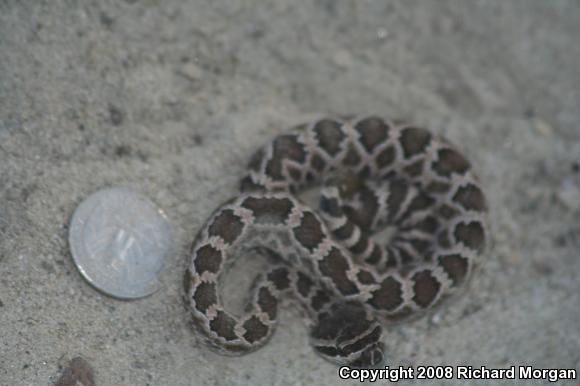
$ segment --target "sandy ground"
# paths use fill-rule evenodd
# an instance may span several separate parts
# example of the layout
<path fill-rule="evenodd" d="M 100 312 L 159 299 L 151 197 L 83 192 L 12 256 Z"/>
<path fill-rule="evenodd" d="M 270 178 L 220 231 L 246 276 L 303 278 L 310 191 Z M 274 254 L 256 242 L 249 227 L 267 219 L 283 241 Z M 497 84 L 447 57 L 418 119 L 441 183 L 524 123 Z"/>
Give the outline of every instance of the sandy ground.
<path fill-rule="evenodd" d="M 318 114 L 380 114 L 425 125 L 453 140 L 472 159 L 489 196 L 494 245 L 467 295 L 430 317 L 389 328 L 386 339 L 390 366 L 461 365 L 497 367 L 531 365 L 540 368 L 580 368 L 580 2 L 576 0 L 452 1 L 225 1 L 125 1 L 75 2 L 59 1 L 0 2 L 0 385 L 52 385 L 62 374 L 71 359 L 80 356 L 93 368 L 95 385 L 215 385 L 272 384 L 276 385 L 339 384 L 337 368 L 317 356 L 307 344 L 307 332 L 296 308 L 286 303 L 277 334 L 266 347 L 248 356 L 232 358 L 215 355 L 196 341 L 181 300 L 181 280 L 191 241 L 213 208 L 237 193 L 237 181 L 254 149 L 286 128 Z M 174 243 L 161 275 L 162 289 L 151 297 L 133 302 L 118 301 L 98 293 L 81 278 L 71 259 L 67 241 L 69 220 L 76 206 L 94 190 L 113 185 L 126 185 L 148 196 L 168 214 L 173 230 Z"/>

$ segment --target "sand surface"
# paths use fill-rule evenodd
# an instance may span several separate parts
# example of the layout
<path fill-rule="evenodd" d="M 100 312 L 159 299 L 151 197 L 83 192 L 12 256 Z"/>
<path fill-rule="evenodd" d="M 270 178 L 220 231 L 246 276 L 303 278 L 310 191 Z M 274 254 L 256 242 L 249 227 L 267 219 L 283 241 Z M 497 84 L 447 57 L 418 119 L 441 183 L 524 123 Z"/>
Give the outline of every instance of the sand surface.
<path fill-rule="evenodd" d="M 181 299 L 181 280 L 192 239 L 213 209 L 237 193 L 237 183 L 251 154 L 260 145 L 291 126 L 320 115 L 372 113 L 410 121 L 444 135 L 459 146 L 473 162 L 488 194 L 494 242 L 485 264 L 466 295 L 430 317 L 388 328 L 386 339 L 390 366 L 459 365 L 498 367 L 529 365 L 539 368 L 580 368 L 580 4 L 579 0 L 411 1 L 120 1 L 79 2 L 55 1 L 4 1 L 0 3 L 0 386 L 53 385 L 74 357 L 83 357 L 93 370 L 95 385 L 310 385 L 359 384 L 339 380 L 337 368 L 316 355 L 308 344 L 308 333 L 295 306 L 285 303 L 276 336 L 261 351 L 234 359 L 214 354 L 196 341 Z M 103 296 L 84 281 L 73 264 L 68 245 L 68 225 L 75 208 L 87 195 L 105 186 L 125 185 L 151 198 L 169 216 L 174 240 L 161 275 L 162 288 L 152 296 L 132 303 Z M 453 380 L 444 384 L 474 384 L 469 380 Z M 239 276 L 253 273 L 241 266 Z M 398 384 L 427 383 L 414 380 Z"/>

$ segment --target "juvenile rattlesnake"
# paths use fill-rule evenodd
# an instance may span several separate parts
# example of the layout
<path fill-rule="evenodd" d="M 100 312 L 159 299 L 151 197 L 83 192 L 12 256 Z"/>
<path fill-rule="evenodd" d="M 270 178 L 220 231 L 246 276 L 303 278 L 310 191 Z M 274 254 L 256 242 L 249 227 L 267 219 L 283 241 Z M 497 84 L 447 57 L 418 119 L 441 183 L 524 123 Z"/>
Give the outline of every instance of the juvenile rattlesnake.
<path fill-rule="evenodd" d="M 272 334 L 276 323 L 278 299 L 284 292 L 291 292 L 301 303 L 311 319 L 311 342 L 317 352 L 335 363 L 361 366 L 374 365 L 383 359 L 382 327 L 380 321 L 386 319 L 402 319 L 423 313 L 454 293 L 468 281 L 484 250 L 487 234 L 485 216 L 486 206 L 485 197 L 468 161 L 446 141 L 423 129 L 397 124 L 375 117 L 359 119 L 324 119 L 300 126 L 276 138 L 252 157 L 247 175 L 241 182 L 241 195 L 220 207 L 201 229 L 193 246 L 191 263 L 187 270 L 184 283 L 194 322 L 208 344 L 223 354 L 240 355 L 262 346 Z M 255 281 L 250 301 L 243 316 L 234 315 L 225 309 L 220 294 L 220 283 L 228 266 L 239 255 L 254 251 L 272 258 L 273 266 Z M 300 202 L 294 195 L 312 186 L 322 186 L 319 212 Z M 369 237 L 386 227 L 394 228 L 389 242 L 384 246 Z"/>

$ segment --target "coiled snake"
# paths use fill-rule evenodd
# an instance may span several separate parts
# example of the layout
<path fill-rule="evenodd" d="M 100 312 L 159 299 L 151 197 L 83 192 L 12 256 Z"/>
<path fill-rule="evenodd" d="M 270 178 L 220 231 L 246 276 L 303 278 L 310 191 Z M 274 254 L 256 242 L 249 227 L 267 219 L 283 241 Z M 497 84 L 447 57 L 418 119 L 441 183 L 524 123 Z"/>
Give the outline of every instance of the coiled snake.
<path fill-rule="evenodd" d="M 240 355 L 261 347 L 273 333 L 278 313 L 278 299 L 288 291 L 300 301 L 311 321 L 310 341 L 316 351 L 331 362 L 356 366 L 375 365 L 383 360 L 382 321 L 408 318 L 422 314 L 458 291 L 469 280 L 483 253 L 487 235 L 485 215 L 486 205 L 484 194 L 466 158 L 445 140 L 423 129 L 395 123 L 376 117 L 359 119 L 323 119 L 297 127 L 278 137 L 254 154 L 249 165 L 249 173 L 241 180 L 241 194 L 217 209 L 202 228 L 193 244 L 191 261 L 184 278 L 186 296 L 194 323 L 208 345 L 225 355 Z M 220 290 L 225 271 L 236 257 L 249 252 L 270 256 L 273 266 L 255 281 L 246 310 L 242 315 L 235 315 L 224 308 Z M 321 187 L 320 208 L 316 211 L 296 199 L 295 195 L 314 185 Z M 370 237 L 385 228 L 392 229 L 390 241 L 384 245 Z"/>

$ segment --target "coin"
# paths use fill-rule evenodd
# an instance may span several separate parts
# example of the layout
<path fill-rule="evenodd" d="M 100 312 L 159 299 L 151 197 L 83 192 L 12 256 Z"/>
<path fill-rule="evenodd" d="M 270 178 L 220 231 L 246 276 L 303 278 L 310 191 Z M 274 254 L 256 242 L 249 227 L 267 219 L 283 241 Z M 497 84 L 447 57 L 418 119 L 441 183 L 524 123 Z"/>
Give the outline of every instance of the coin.
<path fill-rule="evenodd" d="M 72 217 L 69 234 L 69 242 L 73 259 L 79 271 L 90 284 L 108 295 L 123 299 L 134 299 L 144 297 L 153 293 L 159 288 L 158 275 L 162 267 L 163 260 L 169 248 L 170 242 L 170 227 L 165 215 L 150 200 L 127 188 L 115 187 L 101 190 L 89 196 L 78 207 Z"/>

